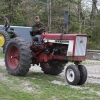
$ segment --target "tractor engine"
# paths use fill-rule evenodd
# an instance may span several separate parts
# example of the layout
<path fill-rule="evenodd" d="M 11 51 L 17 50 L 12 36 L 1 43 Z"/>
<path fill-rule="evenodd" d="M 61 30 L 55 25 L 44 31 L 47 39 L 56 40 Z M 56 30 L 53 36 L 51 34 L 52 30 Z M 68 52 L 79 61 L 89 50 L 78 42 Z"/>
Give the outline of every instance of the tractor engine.
<path fill-rule="evenodd" d="M 68 49 L 67 45 L 63 44 L 54 44 L 56 43 L 52 44 L 52 47 L 50 47 L 50 46 L 45 49 L 45 53 L 48 54 L 52 53 L 53 55 L 57 55 L 66 56 L 67 50 Z"/>

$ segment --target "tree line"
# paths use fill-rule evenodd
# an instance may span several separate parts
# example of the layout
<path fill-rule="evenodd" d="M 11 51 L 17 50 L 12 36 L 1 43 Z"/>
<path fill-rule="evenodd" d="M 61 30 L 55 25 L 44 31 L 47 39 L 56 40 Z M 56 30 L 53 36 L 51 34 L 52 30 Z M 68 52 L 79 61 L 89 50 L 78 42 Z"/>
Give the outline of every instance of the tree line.
<path fill-rule="evenodd" d="M 100 9 L 99 0 L 1 0 L 0 3 L 0 23 L 3 24 L 3 17 L 6 16 L 9 18 L 11 25 L 22 26 L 32 26 L 34 22 L 34 17 L 37 15 L 39 15 L 42 21 L 46 27 L 46 30 L 49 30 L 53 32 L 60 33 L 64 32 L 64 12 L 67 11 L 69 12 L 68 30 L 69 33 L 83 33 L 87 34 L 91 36 L 88 41 L 88 49 L 99 49 L 100 51 L 100 39 L 99 41 L 100 33 Z"/>

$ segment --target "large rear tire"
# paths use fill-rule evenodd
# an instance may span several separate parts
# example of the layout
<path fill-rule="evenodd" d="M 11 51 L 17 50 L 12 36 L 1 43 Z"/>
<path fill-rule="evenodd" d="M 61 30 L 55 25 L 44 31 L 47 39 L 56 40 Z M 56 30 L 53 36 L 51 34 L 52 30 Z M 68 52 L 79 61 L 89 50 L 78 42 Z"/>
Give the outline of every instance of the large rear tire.
<path fill-rule="evenodd" d="M 67 82 L 71 85 L 78 85 L 78 83 L 80 79 L 80 73 L 78 67 L 75 65 L 70 65 L 66 68 L 65 75 Z"/>
<path fill-rule="evenodd" d="M 27 74 L 31 65 L 30 66 L 31 62 L 31 51 L 29 45 L 25 40 L 20 37 L 16 37 L 16 38 L 11 39 L 7 45 L 5 53 L 5 63 L 8 73 L 12 75 L 19 76 L 23 76 Z"/>
<path fill-rule="evenodd" d="M 9 35 L 6 31 L 2 30 L 0 30 L 0 46 L 3 47 L 3 52 L 5 52 L 5 48 L 7 44 L 10 40 L 10 36 Z"/>
<path fill-rule="evenodd" d="M 78 83 L 78 85 L 83 85 L 87 79 L 87 71 L 86 67 L 82 65 L 78 65 L 78 68 L 80 72 L 80 79 Z"/>
<path fill-rule="evenodd" d="M 40 63 L 40 65 L 45 74 L 56 75 L 60 74 L 63 70 L 65 65 L 65 64 L 60 63 L 56 62 L 48 62 L 46 63 Z"/>
<path fill-rule="evenodd" d="M 13 35 L 13 37 L 11 38 L 20 37 L 20 35 L 16 32 L 14 30 Z"/>

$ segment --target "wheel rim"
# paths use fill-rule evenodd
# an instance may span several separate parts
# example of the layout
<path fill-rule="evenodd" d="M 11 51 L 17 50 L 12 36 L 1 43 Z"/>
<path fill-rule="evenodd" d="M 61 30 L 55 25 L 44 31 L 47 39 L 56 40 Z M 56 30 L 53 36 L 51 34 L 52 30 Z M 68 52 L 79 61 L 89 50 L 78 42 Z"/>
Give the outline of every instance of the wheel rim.
<path fill-rule="evenodd" d="M 7 58 L 8 64 L 11 69 L 13 69 L 17 68 L 17 67 L 19 63 L 19 51 L 17 47 L 15 46 L 11 46 L 9 50 L 8 51 Z"/>
<path fill-rule="evenodd" d="M 51 68 L 53 66 L 49 63 L 43 63 L 46 68 Z"/>
<path fill-rule="evenodd" d="M 5 42 L 5 39 L 3 35 L 1 33 L 0 36 L 0 46 L 3 46 Z"/>
<path fill-rule="evenodd" d="M 75 78 L 75 75 L 73 70 L 72 69 L 68 69 L 67 72 L 67 79 L 69 82 L 73 82 Z"/>

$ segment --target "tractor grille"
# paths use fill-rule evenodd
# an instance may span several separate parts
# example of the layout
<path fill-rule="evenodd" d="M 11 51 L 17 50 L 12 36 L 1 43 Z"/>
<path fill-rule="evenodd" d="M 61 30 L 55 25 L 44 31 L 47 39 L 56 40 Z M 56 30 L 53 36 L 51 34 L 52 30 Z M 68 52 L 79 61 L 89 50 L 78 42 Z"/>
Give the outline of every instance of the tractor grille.
<path fill-rule="evenodd" d="M 85 56 L 86 55 L 86 51 L 87 41 L 87 37 L 79 36 L 77 36 L 76 39 L 75 52 L 75 56 Z"/>

